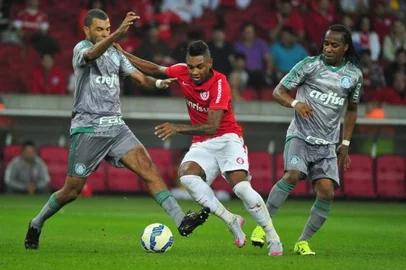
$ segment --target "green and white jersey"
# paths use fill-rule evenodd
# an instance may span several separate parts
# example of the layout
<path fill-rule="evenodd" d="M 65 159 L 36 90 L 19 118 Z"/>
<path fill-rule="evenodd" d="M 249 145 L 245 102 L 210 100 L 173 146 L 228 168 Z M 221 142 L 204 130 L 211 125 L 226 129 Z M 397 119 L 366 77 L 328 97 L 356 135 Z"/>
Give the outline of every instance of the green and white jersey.
<path fill-rule="evenodd" d="M 121 52 L 111 46 L 102 56 L 92 61 L 87 62 L 84 58 L 84 53 L 94 45 L 88 40 L 83 40 L 76 45 L 73 51 L 73 60 L 72 62 L 76 79 L 71 124 L 71 134 L 78 132 L 88 132 L 104 130 L 114 126 L 124 124 L 121 114 L 120 97 L 120 78 L 128 76 L 135 71 L 135 68 Z"/>
<path fill-rule="evenodd" d="M 299 101 L 310 105 L 313 109 L 314 116 L 309 119 L 302 119 L 296 112 L 287 132 L 288 137 L 294 136 L 303 139 L 311 144 L 334 144 L 338 142 L 340 129 L 340 120 L 343 114 L 346 101 L 353 103 L 359 103 L 363 84 L 363 79 L 361 70 L 349 61 L 344 62 L 341 66 L 335 67 L 330 66 L 325 62 L 324 57 L 321 55 L 313 57 L 307 57 L 300 62 L 281 80 L 281 84 L 288 89 L 291 90 L 298 88 L 296 98 Z"/>

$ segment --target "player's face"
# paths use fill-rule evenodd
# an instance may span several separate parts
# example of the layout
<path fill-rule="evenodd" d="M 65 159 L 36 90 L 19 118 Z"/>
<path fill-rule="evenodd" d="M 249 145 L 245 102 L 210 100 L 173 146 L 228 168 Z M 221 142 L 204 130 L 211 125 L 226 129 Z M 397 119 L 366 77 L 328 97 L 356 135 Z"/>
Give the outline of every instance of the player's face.
<path fill-rule="evenodd" d="M 197 85 L 204 83 L 209 77 L 213 62 L 212 59 L 204 56 L 191 56 L 187 55 L 186 59 L 187 65 L 191 80 Z"/>
<path fill-rule="evenodd" d="M 328 31 L 325 36 L 325 38 L 323 44 L 323 54 L 325 59 L 328 64 L 332 66 L 336 66 L 340 65 L 346 52 L 348 49 L 348 44 L 345 43 L 344 40 L 343 34 L 339 32 Z"/>
<path fill-rule="evenodd" d="M 84 29 L 87 39 L 89 40 L 94 44 L 104 39 L 110 35 L 110 23 L 109 19 L 105 20 L 97 19 L 98 18 L 93 18 L 92 23 L 89 27 L 85 26 L 84 25 Z"/>

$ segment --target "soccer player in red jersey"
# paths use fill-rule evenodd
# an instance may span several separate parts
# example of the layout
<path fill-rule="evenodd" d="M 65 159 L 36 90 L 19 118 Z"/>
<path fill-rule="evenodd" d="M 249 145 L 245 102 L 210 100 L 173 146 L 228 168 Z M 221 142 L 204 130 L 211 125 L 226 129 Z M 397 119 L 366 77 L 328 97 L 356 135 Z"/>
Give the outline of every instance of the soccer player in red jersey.
<path fill-rule="evenodd" d="M 192 125 L 185 125 L 166 123 L 157 126 L 155 134 L 164 141 L 177 133 L 194 136 L 192 145 L 182 161 L 178 172 L 181 182 L 186 188 L 191 196 L 201 205 L 210 208 L 211 212 L 226 222 L 235 239 L 235 244 L 241 248 L 246 242 L 246 237 L 241 228 L 244 222 L 243 218 L 228 211 L 215 196 L 210 186 L 219 173 L 230 183 L 235 193 L 243 202 L 244 206 L 256 221 L 266 232 L 270 256 L 278 256 L 283 254 L 283 248 L 263 200 L 261 196 L 251 187 L 247 151 L 242 136 L 242 129 L 237 123 L 232 109 L 231 92 L 226 76 L 212 69 L 213 60 L 208 47 L 205 42 L 199 40 L 191 43 L 187 48 L 186 63 L 165 67 L 143 60 L 128 53 L 123 52 L 128 59 L 142 72 L 151 75 L 165 75 L 169 77 L 177 78 L 183 92 Z"/>

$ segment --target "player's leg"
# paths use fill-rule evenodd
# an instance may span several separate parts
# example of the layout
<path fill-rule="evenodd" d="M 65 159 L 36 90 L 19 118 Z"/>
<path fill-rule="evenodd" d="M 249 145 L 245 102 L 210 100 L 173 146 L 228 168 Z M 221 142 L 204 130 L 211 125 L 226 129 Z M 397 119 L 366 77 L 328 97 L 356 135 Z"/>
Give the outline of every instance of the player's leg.
<path fill-rule="evenodd" d="M 225 145 L 220 148 L 219 151 L 212 151 L 219 164 L 220 169 L 224 178 L 229 182 L 232 187 L 234 192 L 242 201 L 246 209 L 254 219 L 266 232 L 268 243 L 272 248 L 269 255 L 275 256 L 283 254 L 282 246 L 278 235 L 275 230 L 263 199 L 252 187 L 250 183 L 251 177 L 249 173 L 248 150 L 244 143 L 243 139 L 235 134 L 226 134 L 219 138 L 219 140 L 224 140 Z"/>
<path fill-rule="evenodd" d="M 119 166 L 121 162 L 126 167 L 141 177 L 145 183 L 149 192 L 174 221 L 178 228 L 180 234 L 184 236 L 191 234 L 194 229 L 205 222 L 208 217 L 209 213 L 208 209 L 203 209 L 196 213 L 188 213 L 186 216 L 177 202 L 168 189 L 159 173 L 158 169 L 152 161 L 147 151 L 127 126 L 123 126 L 116 138 L 116 142 L 112 147 L 108 155 L 108 156 L 114 160 L 114 165 Z"/>
<path fill-rule="evenodd" d="M 212 213 L 224 221 L 234 236 L 235 243 L 239 248 L 245 245 L 246 237 L 241 228 L 244 222 L 243 218 L 237 215 L 235 215 L 225 208 L 223 204 L 218 200 L 210 186 L 209 186 L 218 174 L 219 170 L 218 165 L 214 157 L 209 152 L 202 148 L 196 147 L 192 147 L 190 151 L 185 156 L 179 168 L 179 175 L 181 183 L 188 191 L 190 195 L 196 202 L 205 207 L 209 208 L 211 213 Z M 206 181 L 203 180 L 204 177 Z"/>
<path fill-rule="evenodd" d="M 313 185 L 316 193 L 316 199 L 311 209 L 309 218 L 299 239 L 295 246 L 294 252 L 303 255 L 313 255 L 315 254 L 310 248 L 307 241 L 322 227 L 328 216 L 334 196 L 334 190 L 339 187 L 339 180 L 337 160 L 334 146 L 319 146 L 318 156 L 326 157 L 315 162 L 309 169 L 309 176 L 312 180 Z"/>
<path fill-rule="evenodd" d="M 277 211 L 286 200 L 290 192 L 295 186 L 303 174 L 307 174 L 307 159 L 305 153 L 306 153 L 307 145 L 304 141 L 296 138 L 291 138 L 285 143 L 284 158 L 284 166 L 285 174 L 272 188 L 267 199 L 266 204 L 269 213 L 272 219 Z M 251 236 L 252 245 L 263 247 L 265 240 L 265 233 L 259 225 L 254 230 Z"/>
<path fill-rule="evenodd" d="M 39 246 L 39 237 L 43 226 L 46 220 L 52 216 L 57 212 L 65 205 L 75 200 L 81 192 L 86 182 L 86 178 L 96 169 L 102 158 L 108 150 L 108 139 L 104 138 L 98 138 L 93 134 L 81 133 L 72 135 L 71 145 L 69 155 L 69 162 L 67 171 L 67 175 L 64 186 L 59 190 L 53 193 L 38 215 L 30 221 L 25 243 L 25 247 L 28 249 L 37 249 Z"/>
<path fill-rule="evenodd" d="M 285 201 L 289 195 L 290 191 L 294 188 L 297 183 L 303 176 L 307 174 L 307 168 L 308 164 L 306 155 L 308 146 L 307 147 L 307 143 L 300 139 L 296 138 L 292 138 L 286 142 L 284 152 L 284 167 L 285 173 L 283 177 L 273 186 L 271 190 L 266 203 L 270 216 L 273 217 L 276 213 L 279 208 Z"/>

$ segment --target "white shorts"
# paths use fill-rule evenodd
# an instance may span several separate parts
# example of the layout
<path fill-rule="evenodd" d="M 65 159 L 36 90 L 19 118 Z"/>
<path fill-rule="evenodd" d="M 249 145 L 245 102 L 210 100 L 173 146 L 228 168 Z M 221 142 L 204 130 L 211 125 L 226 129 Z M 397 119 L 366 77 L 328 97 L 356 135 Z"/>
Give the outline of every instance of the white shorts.
<path fill-rule="evenodd" d="M 204 170 L 206 177 L 206 183 L 210 186 L 220 172 L 225 180 L 225 173 L 230 171 L 243 170 L 249 174 L 248 151 L 244 143 L 243 139 L 236 134 L 232 133 L 228 133 L 221 136 L 206 140 L 202 142 L 194 143 L 192 145 L 182 161 L 182 163 L 193 161 L 200 165 L 200 167 Z"/>

